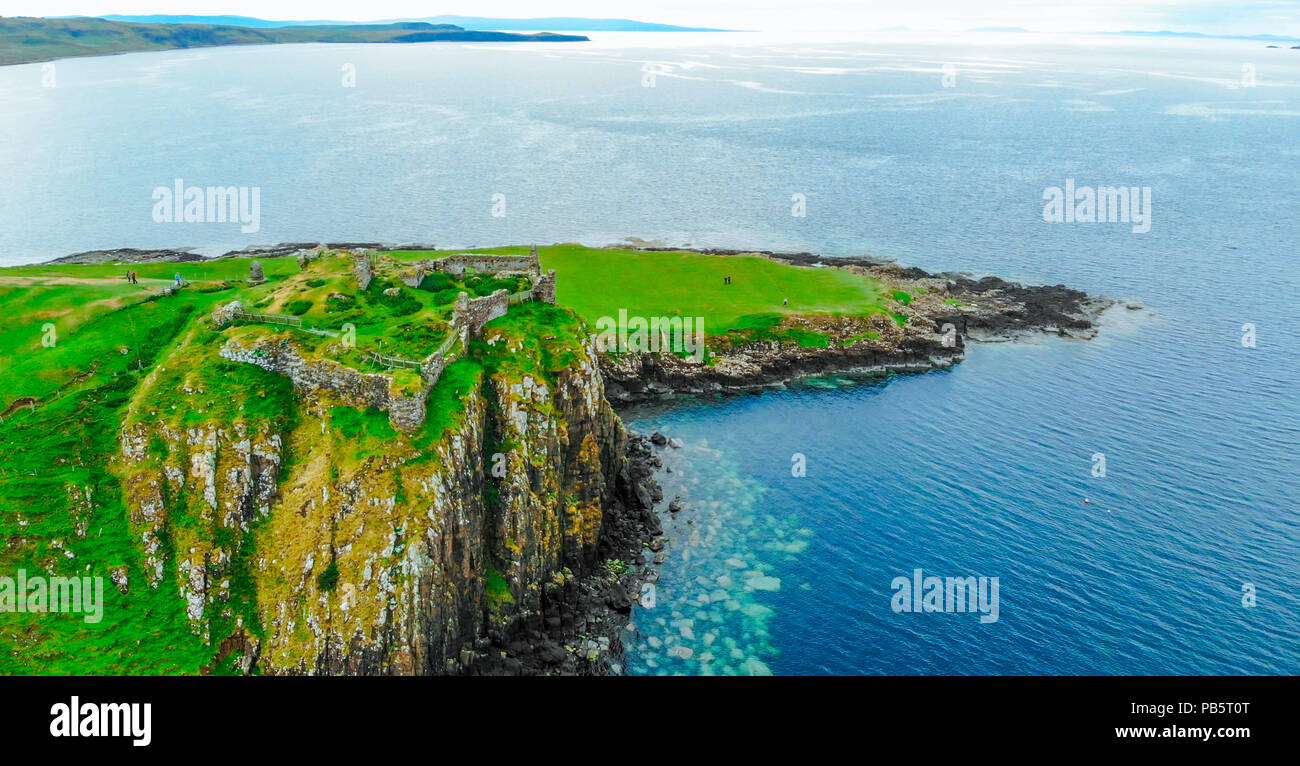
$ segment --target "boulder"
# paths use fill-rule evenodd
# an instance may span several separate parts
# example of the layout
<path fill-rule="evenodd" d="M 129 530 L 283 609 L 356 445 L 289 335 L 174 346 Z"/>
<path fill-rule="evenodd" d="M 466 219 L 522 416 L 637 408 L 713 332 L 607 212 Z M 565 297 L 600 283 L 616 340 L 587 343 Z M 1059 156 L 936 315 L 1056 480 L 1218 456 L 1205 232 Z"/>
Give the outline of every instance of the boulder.
<path fill-rule="evenodd" d="M 233 320 L 237 314 L 243 311 L 242 303 L 236 300 L 217 307 L 213 312 L 212 316 L 213 320 L 217 327 L 221 327 Z"/>
<path fill-rule="evenodd" d="M 613 610 L 620 613 L 630 613 L 632 606 L 632 602 L 625 588 L 621 584 L 615 583 L 608 587 L 605 596 L 605 602 L 608 607 Z"/>

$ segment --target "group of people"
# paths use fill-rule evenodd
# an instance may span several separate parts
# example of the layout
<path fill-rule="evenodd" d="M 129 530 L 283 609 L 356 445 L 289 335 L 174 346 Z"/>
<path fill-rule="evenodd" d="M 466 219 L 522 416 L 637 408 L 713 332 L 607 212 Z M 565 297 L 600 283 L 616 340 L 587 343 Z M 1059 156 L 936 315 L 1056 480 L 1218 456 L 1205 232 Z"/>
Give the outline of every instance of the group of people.
<path fill-rule="evenodd" d="M 185 286 L 186 282 L 185 281 L 180 273 L 175 273 L 173 277 L 174 281 L 174 286 L 178 289 Z M 134 270 L 130 270 L 126 273 L 126 277 L 129 283 L 134 284 L 138 284 L 137 272 Z"/>

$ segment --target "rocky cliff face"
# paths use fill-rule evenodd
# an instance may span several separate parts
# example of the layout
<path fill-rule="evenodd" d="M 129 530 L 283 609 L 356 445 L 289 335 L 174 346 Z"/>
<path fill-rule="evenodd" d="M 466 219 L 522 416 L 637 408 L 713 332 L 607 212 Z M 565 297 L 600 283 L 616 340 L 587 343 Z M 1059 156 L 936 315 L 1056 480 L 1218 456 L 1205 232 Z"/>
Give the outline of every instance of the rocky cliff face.
<path fill-rule="evenodd" d="M 148 557 L 154 588 L 166 577 L 176 577 L 193 631 L 220 648 L 213 664 L 223 661 L 247 672 L 346 674 L 603 672 L 618 649 L 617 614 L 629 607 L 622 577 L 602 565 L 610 557 L 632 558 L 658 527 L 643 480 L 647 472 L 628 465 L 628 437 L 606 399 L 594 349 L 586 345 L 561 369 L 525 372 L 516 364 L 475 367 L 454 414 L 441 433 L 404 434 L 385 429 L 382 414 L 358 429 L 339 413 L 346 404 L 326 389 L 293 395 L 294 418 L 257 419 L 247 415 L 185 428 L 138 412 L 122 433 L 120 469 L 136 533 Z M 186 407 L 207 412 L 212 395 L 190 380 Z M 577 634 L 600 639 L 578 645 Z"/>

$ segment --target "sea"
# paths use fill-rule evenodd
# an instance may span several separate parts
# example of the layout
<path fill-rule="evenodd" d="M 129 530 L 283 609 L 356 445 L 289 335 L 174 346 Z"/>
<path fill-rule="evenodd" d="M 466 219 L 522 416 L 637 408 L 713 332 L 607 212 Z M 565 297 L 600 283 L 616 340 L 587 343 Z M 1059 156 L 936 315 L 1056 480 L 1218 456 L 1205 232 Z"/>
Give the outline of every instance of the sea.
<path fill-rule="evenodd" d="M 629 674 L 1300 674 L 1300 314 L 1296 311 L 1300 198 L 1300 50 L 1253 40 L 1013 33 L 925 34 L 593 33 L 591 43 L 247 46 L 81 58 L 0 68 L 0 265 L 28 264 L 90 249 L 188 247 L 205 254 L 285 241 L 360 241 L 460 247 L 563 242 L 603 245 L 624 242 L 874 256 L 928 269 L 1069 286 L 1141 306 L 1108 310 L 1093 341 L 1045 337 L 971 345 L 966 361 L 949 370 L 871 380 L 819 379 L 764 393 L 667 400 L 623 410 L 628 426 L 677 440 L 662 451 L 669 537 L 658 581 L 638 595 L 620 669 Z M 156 221 L 157 189 L 176 185 L 257 189 L 257 223 Z M 1143 226 L 1107 209 L 1058 221 L 1044 211 L 1054 190 L 1123 187 L 1149 201 Z M 973 577 L 984 600 L 912 598 Z"/>

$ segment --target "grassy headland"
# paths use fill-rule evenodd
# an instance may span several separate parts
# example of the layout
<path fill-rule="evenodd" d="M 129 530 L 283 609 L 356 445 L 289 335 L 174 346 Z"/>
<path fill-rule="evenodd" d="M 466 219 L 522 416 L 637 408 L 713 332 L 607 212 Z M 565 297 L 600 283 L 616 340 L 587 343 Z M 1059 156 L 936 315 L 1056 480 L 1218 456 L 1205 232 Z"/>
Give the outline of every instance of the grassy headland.
<path fill-rule="evenodd" d="M 748 335 L 760 329 L 770 329 L 785 317 L 843 314 L 864 316 L 889 313 L 893 303 L 877 279 L 839 269 L 794 267 L 760 256 L 722 257 L 684 251 L 656 252 L 564 244 L 538 248 L 543 268 L 557 270 L 557 302 L 571 308 L 593 327 L 600 317 L 616 317 L 622 308 L 631 316 L 704 317 L 704 329 L 708 336 Z M 396 251 L 389 254 L 405 261 L 441 256 L 453 251 Z M 528 247 L 505 247 L 470 251 L 497 254 L 525 254 Z"/>

